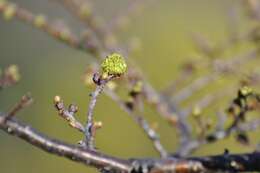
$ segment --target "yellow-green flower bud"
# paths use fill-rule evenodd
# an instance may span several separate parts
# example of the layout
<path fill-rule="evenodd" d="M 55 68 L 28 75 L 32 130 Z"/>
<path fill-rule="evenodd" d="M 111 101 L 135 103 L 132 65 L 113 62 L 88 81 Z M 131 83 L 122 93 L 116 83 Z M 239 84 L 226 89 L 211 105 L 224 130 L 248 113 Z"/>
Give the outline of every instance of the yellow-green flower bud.
<path fill-rule="evenodd" d="M 95 129 L 99 129 L 102 128 L 103 124 L 101 121 L 97 121 L 95 122 L 94 122 L 93 126 Z"/>
<path fill-rule="evenodd" d="M 252 94 L 253 91 L 252 88 L 245 86 L 243 87 L 239 90 L 239 92 L 241 95 L 242 96 L 246 97 L 247 96 L 251 94 Z"/>
<path fill-rule="evenodd" d="M 61 40 L 64 41 L 68 41 L 70 37 L 70 32 L 68 30 L 64 30 L 60 32 L 60 36 L 59 34 Z"/>
<path fill-rule="evenodd" d="M 93 79 L 93 75 L 88 73 L 89 74 L 85 74 L 82 79 L 83 79 L 83 81 L 86 86 L 93 86 L 94 84 Z"/>
<path fill-rule="evenodd" d="M 139 93 L 142 91 L 143 86 L 143 82 L 142 81 L 138 81 L 138 83 L 137 81 L 133 88 L 132 90 L 134 91 L 132 92 Z"/>
<path fill-rule="evenodd" d="M 120 54 L 114 53 L 112 54 L 107 56 L 104 60 L 101 65 L 102 72 L 103 74 L 114 75 L 118 76 L 123 74 L 127 71 L 127 67 L 126 63 L 124 59 Z"/>
<path fill-rule="evenodd" d="M 34 19 L 34 25 L 39 28 L 43 27 L 46 23 L 46 19 L 45 16 L 41 15 L 37 15 Z"/>
<path fill-rule="evenodd" d="M 86 18 L 90 16 L 92 12 L 91 8 L 89 4 L 83 4 L 80 8 L 80 15 L 85 18 Z"/>
<path fill-rule="evenodd" d="M 54 103 L 58 103 L 61 102 L 61 97 L 57 95 L 54 97 Z"/>
<path fill-rule="evenodd" d="M 3 16 L 4 14 L 4 19 L 7 20 L 11 20 L 14 16 L 16 12 L 16 7 L 17 9 L 16 5 L 12 4 L 8 4 L 4 11 Z"/>
<path fill-rule="evenodd" d="M 16 82 L 20 80 L 20 76 L 19 69 L 17 65 L 11 65 L 7 68 L 6 73 L 6 74 L 10 76 L 11 78 L 12 76 L 12 79 Z"/>
<path fill-rule="evenodd" d="M 109 81 L 107 84 L 107 87 L 111 90 L 115 90 L 117 86 L 118 85 L 114 82 L 113 81 Z"/>
<path fill-rule="evenodd" d="M 192 111 L 192 115 L 195 117 L 199 117 L 201 114 L 202 113 L 200 107 L 196 106 L 195 106 Z"/>

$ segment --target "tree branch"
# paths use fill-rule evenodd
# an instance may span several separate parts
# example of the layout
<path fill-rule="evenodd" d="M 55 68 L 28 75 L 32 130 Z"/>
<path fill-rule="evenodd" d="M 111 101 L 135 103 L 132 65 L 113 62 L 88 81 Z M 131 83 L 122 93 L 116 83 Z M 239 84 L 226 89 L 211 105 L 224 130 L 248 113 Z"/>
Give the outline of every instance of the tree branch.
<path fill-rule="evenodd" d="M 155 159 L 151 158 L 145 159 L 135 159 L 125 160 L 105 155 L 98 152 L 88 150 L 78 146 L 72 145 L 56 140 L 50 138 L 38 132 L 34 129 L 27 125 L 23 124 L 17 120 L 13 119 L 6 119 L 7 114 L 3 116 L 0 116 L 0 128 L 7 133 L 18 137 L 38 148 L 52 154 L 70 159 L 70 160 L 110 172 L 120 172 L 124 173 L 128 172 L 135 173 L 157 173 L 161 172 L 178 173 L 200 173 L 221 171 L 228 172 L 237 172 L 260 171 L 260 152 L 256 152 L 243 154 L 235 154 L 231 155 L 227 153 L 214 156 L 182 158 L 170 157 L 163 159 Z"/>
<path fill-rule="evenodd" d="M 5 119 L 6 114 L 5 116 L 0 116 L 0 128 L 7 133 L 18 137 L 38 148 L 50 153 L 67 158 L 74 161 L 98 168 L 105 168 L 108 170 L 118 172 L 130 172 L 130 162 L 125 160 L 115 158 L 101 154 L 100 153 L 84 149 L 80 147 L 74 145 L 70 145 L 57 140 L 52 139 L 38 132 L 34 129 L 27 125 L 23 124 L 17 120 L 11 119 Z"/>

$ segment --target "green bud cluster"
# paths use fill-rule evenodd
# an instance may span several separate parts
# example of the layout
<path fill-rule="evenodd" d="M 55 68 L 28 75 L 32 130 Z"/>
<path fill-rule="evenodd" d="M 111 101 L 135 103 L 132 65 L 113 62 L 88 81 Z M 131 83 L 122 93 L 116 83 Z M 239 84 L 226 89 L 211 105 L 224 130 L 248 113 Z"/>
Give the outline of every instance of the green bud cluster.
<path fill-rule="evenodd" d="M 127 71 L 127 67 L 126 63 L 124 59 L 120 54 L 114 53 L 112 54 L 107 56 L 104 60 L 101 65 L 102 72 L 103 74 L 114 75 L 119 76 L 123 74 Z"/>

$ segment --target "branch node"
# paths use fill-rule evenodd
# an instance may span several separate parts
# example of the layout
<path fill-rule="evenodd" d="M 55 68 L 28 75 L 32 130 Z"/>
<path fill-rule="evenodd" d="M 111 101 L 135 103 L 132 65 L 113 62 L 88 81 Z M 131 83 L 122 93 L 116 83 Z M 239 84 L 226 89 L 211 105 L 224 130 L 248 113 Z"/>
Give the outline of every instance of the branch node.
<path fill-rule="evenodd" d="M 66 110 L 66 108 L 63 101 L 60 96 L 55 96 L 54 99 L 54 103 L 55 107 L 57 110 L 59 115 L 67 121 L 71 127 L 76 129 L 84 133 L 85 131 L 85 130 L 82 124 L 77 120 L 76 121 L 75 114 L 76 114 L 78 110 L 78 106 L 74 104 L 70 104 Z"/>

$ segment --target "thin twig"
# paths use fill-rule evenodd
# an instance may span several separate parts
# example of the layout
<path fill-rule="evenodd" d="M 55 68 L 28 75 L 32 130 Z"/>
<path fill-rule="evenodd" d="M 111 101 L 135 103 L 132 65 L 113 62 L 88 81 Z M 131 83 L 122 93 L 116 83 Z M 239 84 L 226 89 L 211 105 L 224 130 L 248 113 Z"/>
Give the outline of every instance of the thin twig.
<path fill-rule="evenodd" d="M 235 57 L 229 59 L 231 60 L 223 61 L 217 60 L 212 63 L 214 64 L 211 64 L 213 68 L 213 72 L 210 74 L 203 76 L 200 77 L 195 80 L 190 84 L 174 95 L 173 100 L 174 104 L 179 103 L 188 98 L 192 96 L 195 92 L 200 90 L 205 87 L 209 84 L 215 81 L 220 78 L 221 75 L 226 74 L 235 73 L 235 72 L 239 73 L 239 68 L 236 67 L 243 65 L 244 65 L 257 57 L 259 50 L 257 49 L 253 49 L 248 52 L 242 55 Z"/>
<path fill-rule="evenodd" d="M 85 129 L 83 125 L 75 118 L 75 115 L 78 110 L 78 107 L 76 105 L 72 104 L 69 105 L 68 109 L 66 109 L 63 101 L 60 96 L 55 96 L 54 99 L 55 108 L 56 108 L 60 116 L 66 120 L 72 128 L 74 128 L 81 132 L 85 133 Z"/>
<path fill-rule="evenodd" d="M 91 99 L 89 103 L 87 115 L 87 122 L 85 128 L 85 138 L 86 136 L 85 143 L 86 147 L 90 149 L 94 149 L 94 125 L 93 112 L 96 105 L 97 99 L 99 95 L 100 95 L 104 88 L 107 83 L 108 82 L 114 78 L 117 77 L 112 75 L 107 77 L 106 79 L 102 79 L 102 76 L 96 76 L 100 74 L 94 74 L 93 79 L 95 81 L 97 77 L 100 78 L 96 80 L 98 80 L 97 86 L 94 92 L 91 93 Z"/>
<path fill-rule="evenodd" d="M 23 96 L 22 96 L 21 100 L 17 103 L 15 105 L 9 112 L 10 113 L 7 113 L 8 116 L 6 117 L 10 118 L 17 114 L 18 112 L 29 105 L 33 102 L 33 100 L 30 94 L 28 94 L 30 93 L 26 94 Z"/>
<path fill-rule="evenodd" d="M 15 4 L 14 15 L 13 13 L 14 17 L 15 17 L 21 21 L 29 24 L 36 28 L 45 32 L 52 37 L 74 48 L 95 54 L 99 57 L 99 48 L 95 44 L 87 42 L 83 42 L 78 38 L 72 34 L 65 32 L 65 30 L 57 28 L 51 25 L 44 16 L 40 15 L 36 15 L 31 12 L 30 11 Z M 9 7 L 9 6 L 14 4 L 7 2 L 0 7 L 0 13 L 4 13 Z"/>
<path fill-rule="evenodd" d="M 91 93 L 91 100 L 88 107 L 87 119 L 87 123 L 85 129 L 86 140 L 85 140 L 87 148 L 94 149 L 94 144 L 93 127 L 94 122 L 93 118 L 93 114 L 94 108 L 96 104 L 97 98 L 102 91 L 105 85 L 103 84 L 104 85 L 97 86 L 94 92 Z"/>
<path fill-rule="evenodd" d="M 160 141 L 159 135 L 151 128 L 146 120 L 141 116 L 133 113 L 132 110 L 127 107 L 124 102 L 120 100 L 120 99 L 112 90 L 106 89 L 105 92 L 108 95 L 120 106 L 122 110 L 126 111 L 135 121 L 144 131 L 149 138 L 153 143 L 154 147 L 159 153 L 163 158 L 167 157 L 168 155 L 167 151 L 165 150 Z"/>

